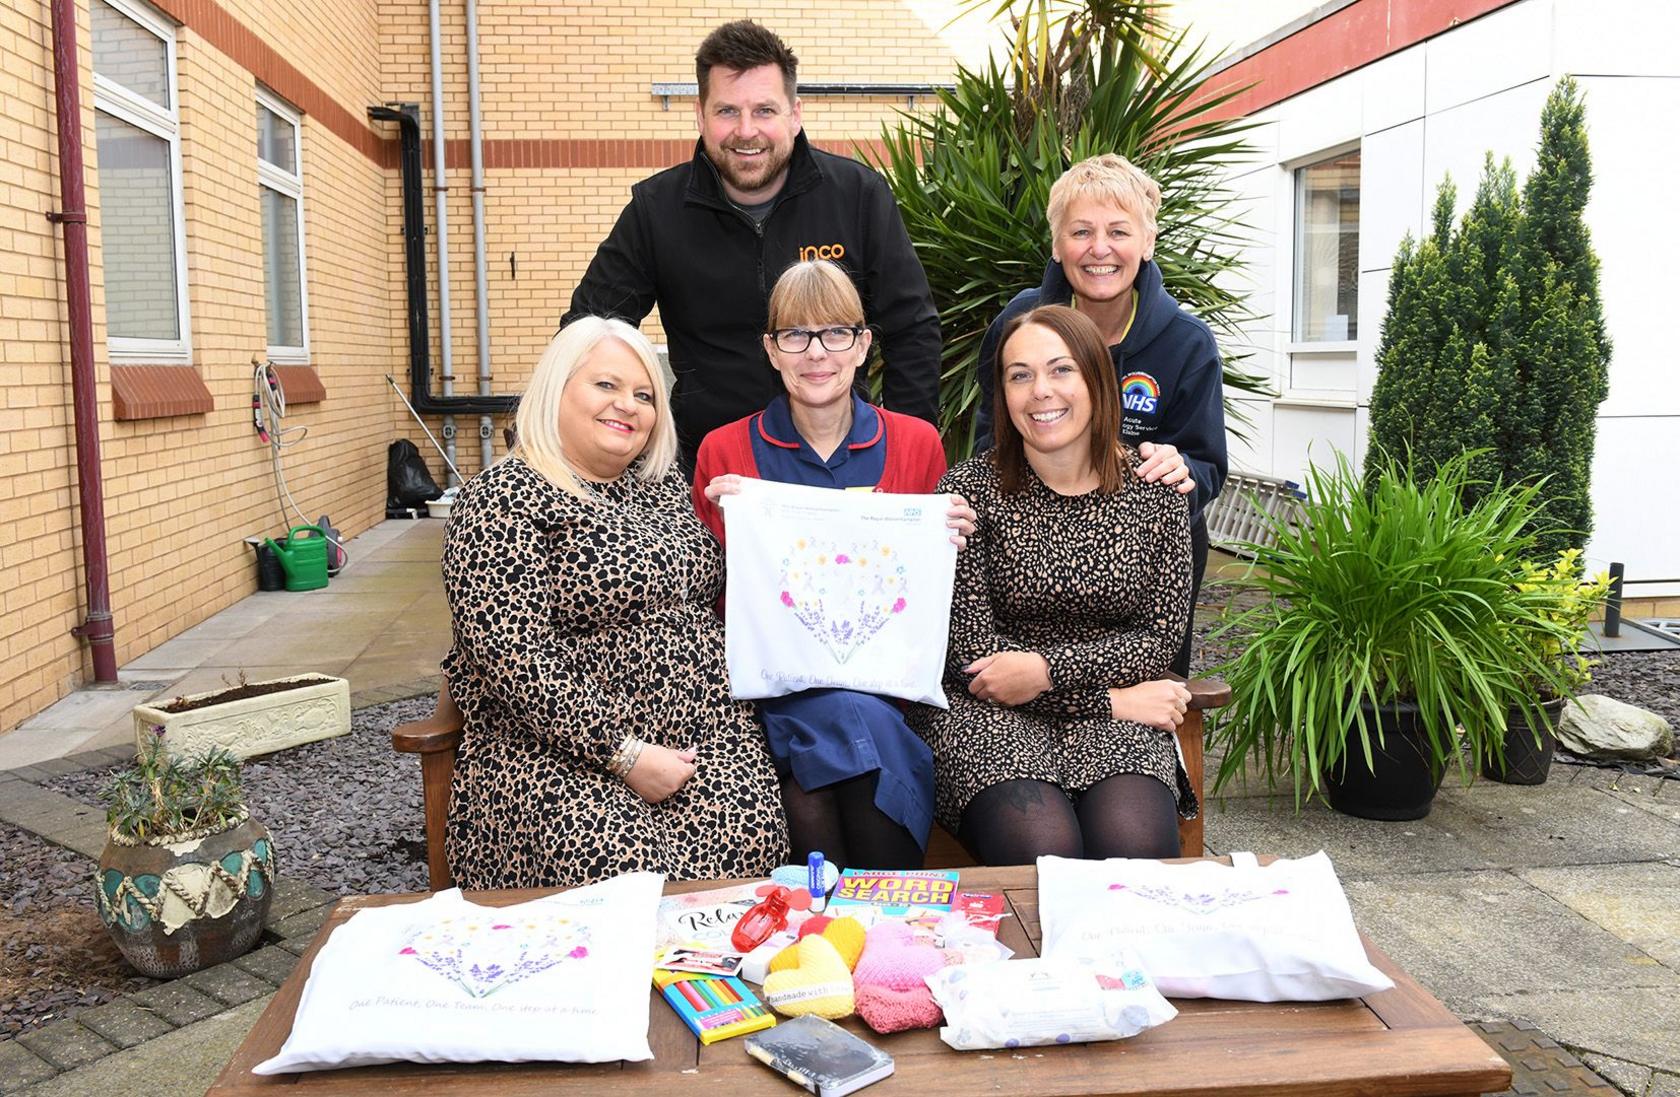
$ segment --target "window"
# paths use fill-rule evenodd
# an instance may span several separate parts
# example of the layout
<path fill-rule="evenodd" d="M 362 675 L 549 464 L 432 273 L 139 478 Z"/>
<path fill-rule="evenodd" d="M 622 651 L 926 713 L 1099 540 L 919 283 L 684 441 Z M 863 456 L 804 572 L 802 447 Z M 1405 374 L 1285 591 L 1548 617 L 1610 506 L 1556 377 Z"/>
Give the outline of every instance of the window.
<path fill-rule="evenodd" d="M 190 356 L 174 30 L 163 18 L 130 0 L 91 0 L 96 129 L 108 343 L 112 360 L 188 363 Z"/>
<path fill-rule="evenodd" d="M 270 94 L 259 90 L 256 103 L 258 180 L 261 206 L 268 355 L 273 362 L 307 362 L 308 342 L 301 171 L 300 117 L 296 111 Z"/>
<path fill-rule="evenodd" d="M 1295 281 L 1293 338 L 1296 343 L 1346 343 L 1357 339 L 1358 253 L 1360 178 L 1360 155 L 1357 149 L 1295 170 L 1296 199 Z"/>

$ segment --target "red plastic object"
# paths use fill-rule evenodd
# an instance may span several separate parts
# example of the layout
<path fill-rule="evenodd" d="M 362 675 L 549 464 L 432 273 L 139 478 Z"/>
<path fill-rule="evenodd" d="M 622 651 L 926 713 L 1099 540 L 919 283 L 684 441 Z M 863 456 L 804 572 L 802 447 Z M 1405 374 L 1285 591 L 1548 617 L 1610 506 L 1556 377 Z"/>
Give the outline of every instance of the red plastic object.
<path fill-rule="evenodd" d="M 790 890 L 786 887 L 778 886 L 771 890 L 763 900 L 752 908 L 735 924 L 731 937 L 734 948 L 741 953 L 750 952 L 762 944 L 773 934 L 786 926 L 788 919 Z"/>

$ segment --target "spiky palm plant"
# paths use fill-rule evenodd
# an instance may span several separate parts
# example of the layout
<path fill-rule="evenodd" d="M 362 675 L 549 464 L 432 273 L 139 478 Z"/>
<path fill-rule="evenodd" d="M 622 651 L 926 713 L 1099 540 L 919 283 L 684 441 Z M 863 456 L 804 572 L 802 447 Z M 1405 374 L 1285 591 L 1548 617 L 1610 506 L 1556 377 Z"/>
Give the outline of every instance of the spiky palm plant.
<path fill-rule="evenodd" d="M 1050 185 L 1075 161 L 1116 151 L 1156 178 L 1163 195 L 1155 257 L 1169 293 L 1215 328 L 1227 350 L 1225 384 L 1250 393 L 1268 391 L 1262 378 L 1244 371 L 1229 350 L 1249 313 L 1228 277 L 1241 269 L 1241 233 L 1224 180 L 1229 167 L 1247 157 L 1246 123 L 1219 114 L 1241 88 L 1207 89 L 1212 61 L 1182 33 L 1168 34 L 1151 0 L 1092 0 L 1072 5 L 1033 0 L 1024 13 L 1012 17 L 1012 54 L 977 71 L 958 69 L 954 89 L 940 92 L 940 109 L 927 115 L 905 114 L 883 133 L 885 149 L 873 159 L 892 187 L 939 308 L 944 344 L 940 427 L 953 460 L 970 453 L 981 340 L 988 325 L 1019 290 L 1038 285 L 1051 250 L 1046 209 Z"/>

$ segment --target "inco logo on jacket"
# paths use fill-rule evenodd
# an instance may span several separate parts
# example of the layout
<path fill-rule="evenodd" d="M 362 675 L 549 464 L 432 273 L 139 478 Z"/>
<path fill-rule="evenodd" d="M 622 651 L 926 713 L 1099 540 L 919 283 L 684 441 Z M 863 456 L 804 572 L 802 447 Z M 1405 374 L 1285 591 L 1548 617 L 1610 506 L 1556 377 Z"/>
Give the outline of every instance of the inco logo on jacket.
<path fill-rule="evenodd" d="M 805 245 L 798 248 L 797 253 L 797 261 L 830 260 L 837 261 L 843 259 L 846 253 L 845 246 L 841 243 L 818 245 Z"/>
<path fill-rule="evenodd" d="M 1144 414 L 1152 414 L 1156 412 L 1161 395 L 1160 386 L 1156 379 L 1149 374 L 1141 372 L 1132 372 L 1123 377 L 1120 382 L 1120 389 L 1123 407 L 1126 411 Z"/>

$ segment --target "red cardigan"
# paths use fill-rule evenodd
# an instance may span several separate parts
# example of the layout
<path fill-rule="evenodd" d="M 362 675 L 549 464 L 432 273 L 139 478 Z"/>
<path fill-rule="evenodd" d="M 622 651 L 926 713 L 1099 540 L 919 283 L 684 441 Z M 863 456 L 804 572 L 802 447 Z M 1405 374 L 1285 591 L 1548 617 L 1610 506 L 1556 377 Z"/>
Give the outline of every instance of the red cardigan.
<path fill-rule="evenodd" d="M 885 434 L 880 443 L 887 448 L 882 478 L 874 490 L 886 493 L 922 494 L 933 493 L 947 466 L 943 447 L 935 427 L 916 417 L 876 408 Z M 692 494 L 696 514 L 723 544 L 725 537 L 722 511 L 704 496 L 704 487 L 717 476 L 731 473 L 754 478 L 761 478 L 753 454 L 750 430 L 760 411 L 718 428 L 705 435 L 698 452 Z"/>

